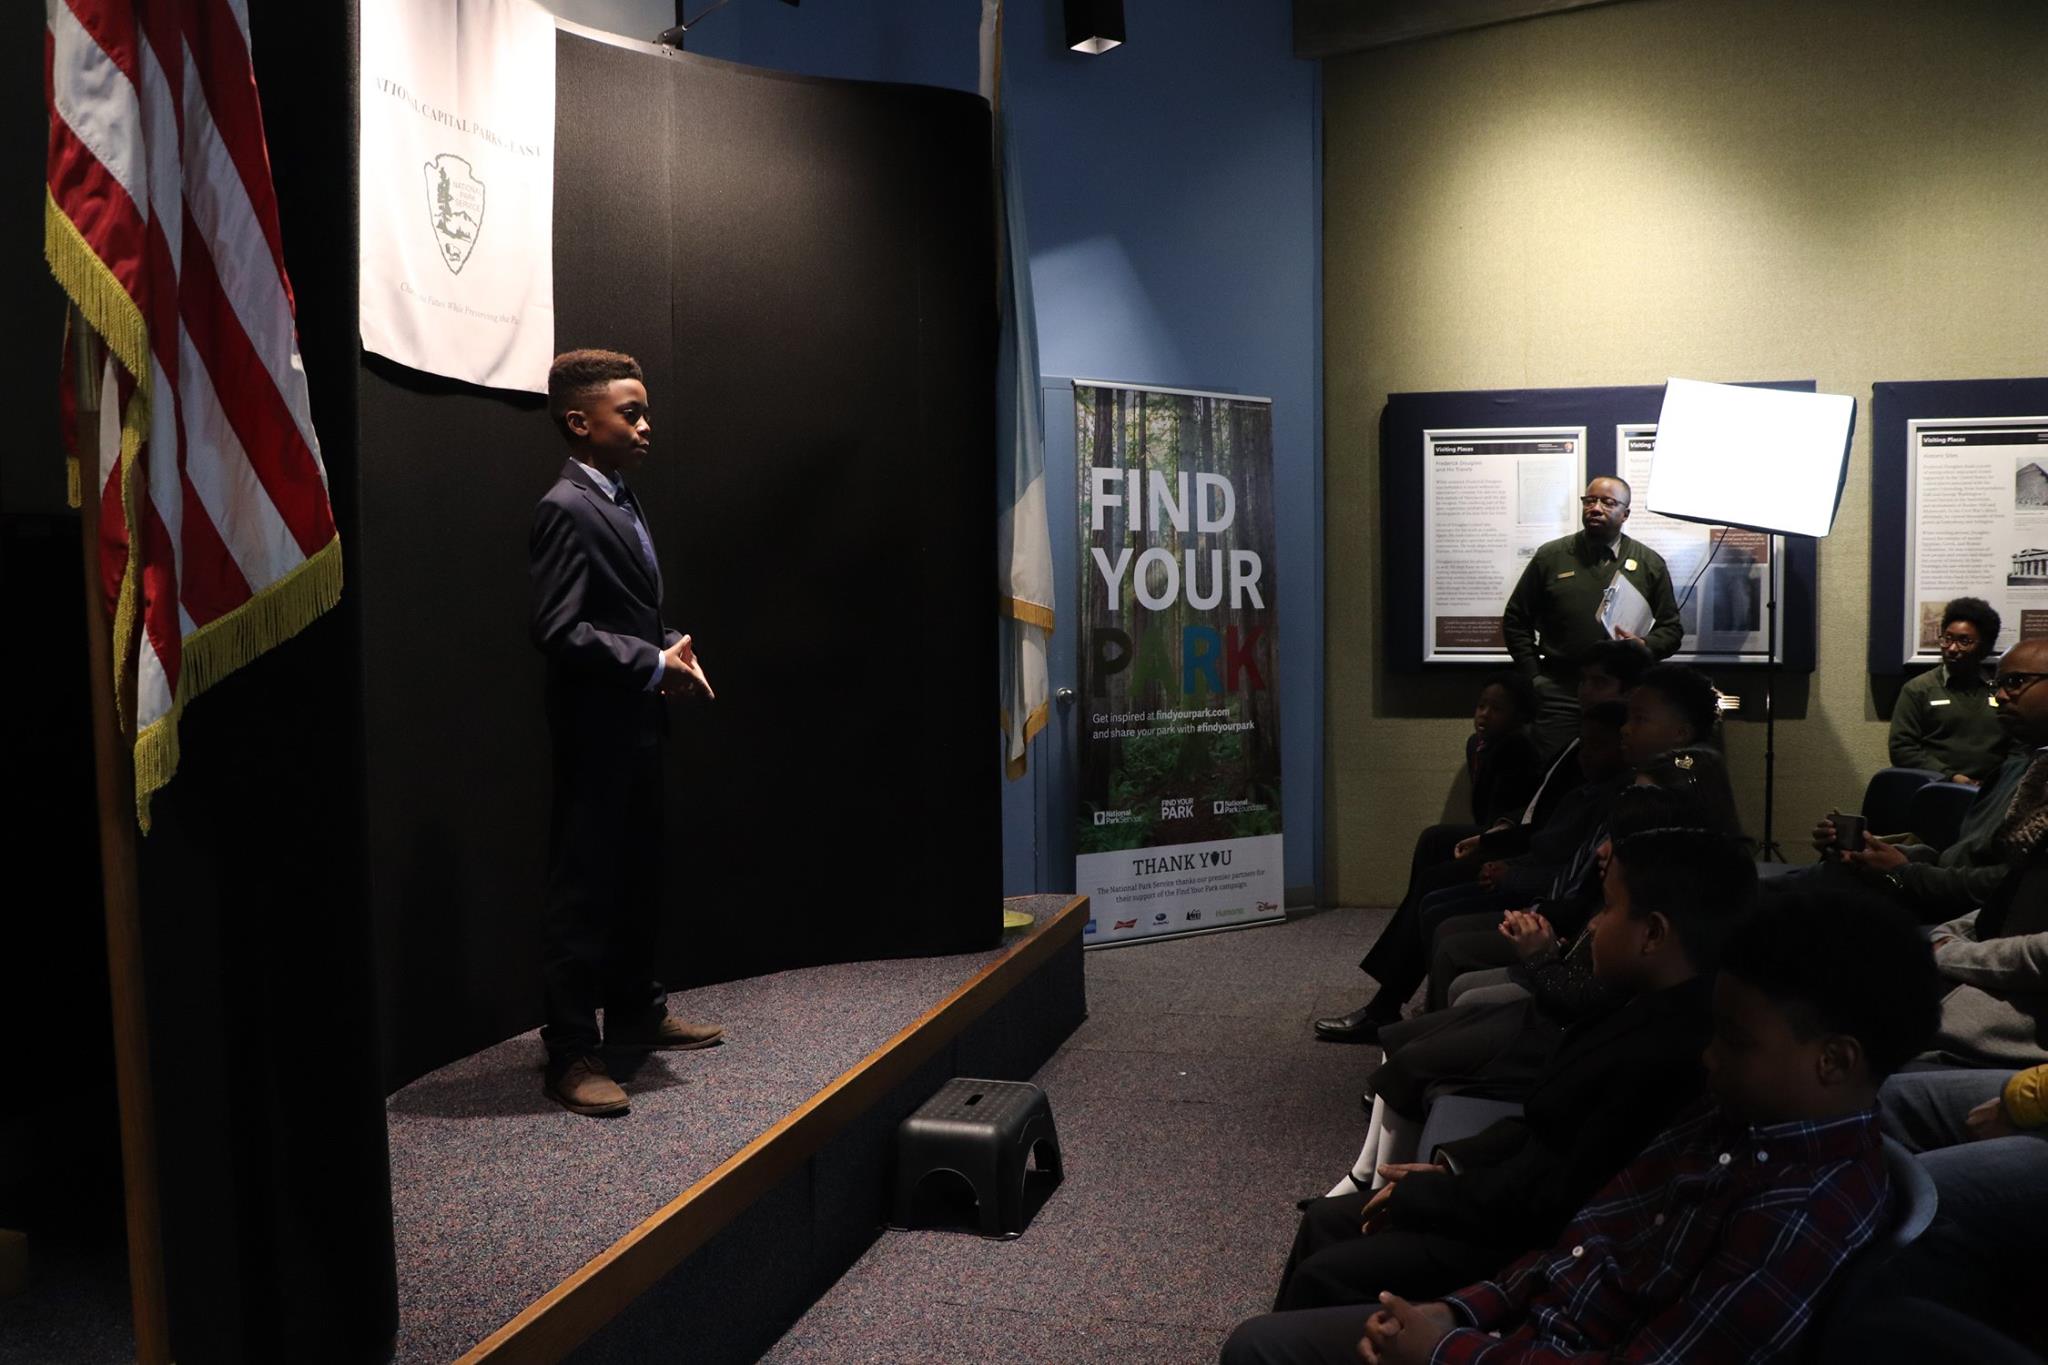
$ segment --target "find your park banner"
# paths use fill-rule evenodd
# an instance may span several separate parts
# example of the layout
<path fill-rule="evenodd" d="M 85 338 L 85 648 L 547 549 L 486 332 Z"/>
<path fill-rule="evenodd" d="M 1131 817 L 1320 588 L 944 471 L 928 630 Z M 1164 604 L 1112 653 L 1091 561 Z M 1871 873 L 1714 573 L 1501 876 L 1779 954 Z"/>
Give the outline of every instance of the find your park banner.
<path fill-rule="evenodd" d="M 1197 931 L 1282 915 L 1283 881 L 1277 700 L 1271 414 L 1270 400 L 1076 381 L 1082 602 L 1080 784 L 1077 890 L 1091 898 L 1088 944 Z"/>

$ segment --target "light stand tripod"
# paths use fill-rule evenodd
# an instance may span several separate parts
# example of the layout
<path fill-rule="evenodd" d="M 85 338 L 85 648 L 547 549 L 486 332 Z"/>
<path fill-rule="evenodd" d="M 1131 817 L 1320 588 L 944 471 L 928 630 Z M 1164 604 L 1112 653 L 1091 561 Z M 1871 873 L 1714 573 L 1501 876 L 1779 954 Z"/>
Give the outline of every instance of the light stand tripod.
<path fill-rule="evenodd" d="M 1778 662 L 1778 578 L 1782 561 L 1782 545 L 1776 536 L 1767 540 L 1769 559 L 1766 575 L 1767 603 L 1767 647 L 1763 703 L 1765 716 L 1764 787 L 1762 838 L 1757 849 L 1758 861 L 1784 861 L 1783 854 L 1775 840 L 1773 827 L 1775 774 L 1775 717 L 1774 692 Z"/>

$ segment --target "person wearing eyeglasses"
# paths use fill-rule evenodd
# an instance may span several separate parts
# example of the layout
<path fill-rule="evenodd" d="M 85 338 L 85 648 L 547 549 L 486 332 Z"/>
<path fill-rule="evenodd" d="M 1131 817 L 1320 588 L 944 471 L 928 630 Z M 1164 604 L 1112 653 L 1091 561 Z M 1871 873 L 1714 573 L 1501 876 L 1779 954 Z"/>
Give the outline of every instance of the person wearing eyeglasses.
<path fill-rule="evenodd" d="M 1939 644 L 1943 664 L 1911 679 L 1901 688 L 1892 717 L 1888 749 L 1894 766 L 1939 771 L 1946 780 L 1976 786 L 1996 772 L 2010 748 L 2010 737 L 1998 720 L 1997 703 L 1983 665 L 1995 647 L 2001 626 L 1999 613 L 1985 600 L 1968 596 L 1955 598 L 1945 605 Z"/>
<path fill-rule="evenodd" d="M 1503 629 L 1508 651 L 1516 667 L 1533 678 L 1540 703 L 1531 738 L 1542 757 L 1557 753 L 1577 735 L 1576 663 L 1595 643 L 1612 638 L 1638 640 L 1655 660 L 1674 653 L 1684 635 L 1668 567 L 1659 553 L 1624 534 L 1632 499 L 1631 487 L 1621 478 L 1606 476 L 1592 479 L 1581 498 L 1581 531 L 1543 544 L 1533 555 L 1504 608 Z M 1599 619 L 1605 595 L 1618 578 L 1625 578 L 1651 606 L 1654 623 L 1640 638 L 1625 629 L 1610 630 Z"/>
<path fill-rule="evenodd" d="M 1942 850 L 1870 839 L 1857 851 L 1835 849 L 1836 826 L 1825 817 L 1813 829 L 1814 844 L 1823 861 L 1822 872 L 1843 867 L 1901 902 L 1927 924 L 1938 924 L 1989 903 L 2010 870 L 2014 833 L 2036 819 L 2048 826 L 2048 758 L 2042 754 L 2048 734 L 2048 639 L 2023 640 L 2006 652 L 1993 686 L 1999 720 L 2014 747 L 1994 776 L 1985 783 L 1964 818 L 1957 839 Z"/>

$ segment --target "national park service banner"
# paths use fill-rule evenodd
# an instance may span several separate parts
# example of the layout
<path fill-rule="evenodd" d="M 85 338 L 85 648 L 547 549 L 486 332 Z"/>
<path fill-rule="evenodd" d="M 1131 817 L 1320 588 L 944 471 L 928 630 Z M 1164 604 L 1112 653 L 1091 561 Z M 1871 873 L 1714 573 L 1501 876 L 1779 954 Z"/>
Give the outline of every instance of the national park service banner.
<path fill-rule="evenodd" d="M 363 348 L 420 370 L 490 387 L 543 393 L 555 347 L 552 290 L 552 194 L 555 105 L 555 24 L 535 0 L 362 0 L 360 87 L 360 325 Z"/>
<path fill-rule="evenodd" d="M 1262 399 L 1075 381 L 1081 499 L 1080 800 L 1076 890 L 1092 899 L 1085 942 L 1094 944 L 1229 926 L 1283 914 L 1272 462 L 1271 404 Z"/>

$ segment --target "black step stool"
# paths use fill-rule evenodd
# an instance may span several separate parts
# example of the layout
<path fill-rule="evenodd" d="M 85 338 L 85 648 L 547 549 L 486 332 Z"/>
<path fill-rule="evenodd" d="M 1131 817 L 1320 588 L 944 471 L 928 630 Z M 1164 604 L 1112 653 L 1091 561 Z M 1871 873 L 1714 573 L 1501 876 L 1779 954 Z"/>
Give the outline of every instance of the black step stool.
<path fill-rule="evenodd" d="M 957 1174 L 973 1186 L 982 1236 L 1008 1239 L 1020 1236 L 1025 1224 L 1024 1191 L 1028 1159 L 1035 1148 L 1044 1147 L 1039 1166 L 1057 1185 L 1062 1173 L 1057 1135 L 1048 1100 L 1043 1091 L 1029 1083 L 957 1078 L 948 1082 L 899 1125 L 892 1227 L 909 1229 L 917 1187 L 927 1176 L 943 1170 Z"/>

